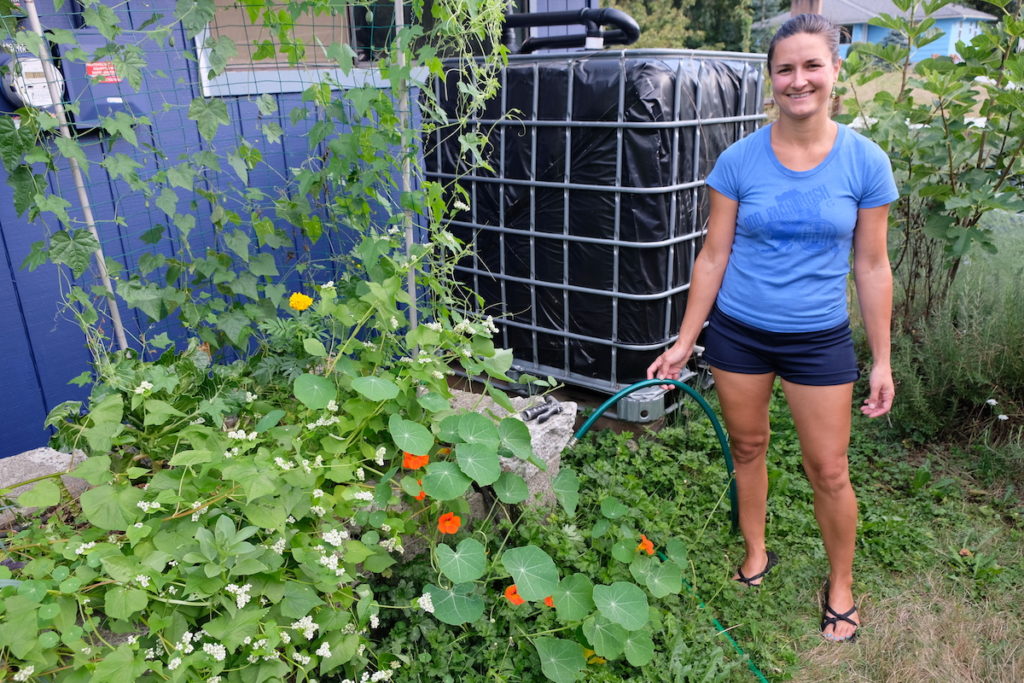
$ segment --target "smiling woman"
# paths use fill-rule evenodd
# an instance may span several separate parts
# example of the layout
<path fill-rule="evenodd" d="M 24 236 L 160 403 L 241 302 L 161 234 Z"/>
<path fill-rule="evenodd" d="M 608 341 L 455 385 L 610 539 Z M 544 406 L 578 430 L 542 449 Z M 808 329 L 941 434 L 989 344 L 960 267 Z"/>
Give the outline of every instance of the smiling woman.
<path fill-rule="evenodd" d="M 677 378 L 707 320 L 704 358 L 712 368 L 732 446 L 738 497 L 739 522 L 746 546 L 745 557 L 732 578 L 748 586 L 759 586 L 779 558 L 765 547 L 767 477 L 766 456 L 770 432 L 768 406 L 775 377 L 779 376 L 795 422 L 830 568 L 823 590 L 822 636 L 835 641 L 852 641 L 860 624 L 852 593 L 857 504 L 848 473 L 847 449 L 850 439 L 852 390 L 859 371 L 850 333 L 847 293 L 851 249 L 858 298 L 874 360 L 870 376 L 870 395 L 860 411 L 870 418 L 888 413 L 894 394 L 889 355 L 892 279 L 886 244 L 888 205 L 898 197 L 888 158 L 876 144 L 830 119 L 831 94 L 840 70 L 838 29 L 821 15 L 800 14 L 787 21 L 772 39 L 768 52 L 768 68 L 778 112 L 777 121 L 734 144 L 721 155 L 707 180 L 711 205 L 707 237 L 694 266 L 686 310 L 677 343 L 649 366 L 648 378 Z"/>

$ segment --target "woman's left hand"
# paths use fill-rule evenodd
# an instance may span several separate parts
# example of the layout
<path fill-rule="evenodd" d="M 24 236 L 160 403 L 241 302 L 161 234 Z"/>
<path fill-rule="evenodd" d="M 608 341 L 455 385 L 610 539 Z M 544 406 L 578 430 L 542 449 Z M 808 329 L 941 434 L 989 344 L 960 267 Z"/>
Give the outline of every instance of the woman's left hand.
<path fill-rule="evenodd" d="M 861 407 L 861 413 L 870 418 L 876 418 L 888 413 L 891 409 L 895 394 L 891 369 L 890 365 L 877 365 L 872 368 L 870 376 L 870 394 Z"/>

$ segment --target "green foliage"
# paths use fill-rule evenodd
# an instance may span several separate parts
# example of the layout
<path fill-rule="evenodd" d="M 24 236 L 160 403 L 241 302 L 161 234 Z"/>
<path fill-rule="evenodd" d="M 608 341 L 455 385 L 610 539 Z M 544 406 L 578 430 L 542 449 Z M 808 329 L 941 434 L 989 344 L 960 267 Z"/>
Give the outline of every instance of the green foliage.
<path fill-rule="evenodd" d="M 1024 206 L 1021 187 L 1013 181 L 1024 168 L 1024 122 L 1018 114 L 1024 106 L 1024 92 L 1014 85 L 1024 80 L 1024 55 L 1017 49 L 1024 32 L 1019 7 L 972 39 L 969 44 L 958 43 L 959 60 L 937 56 L 911 65 L 910 54 L 934 41 L 940 35 L 933 19 L 925 13 L 938 5 L 907 0 L 911 19 L 882 15 L 870 22 L 906 36 L 907 45 L 858 45 L 845 60 L 843 82 L 848 83 L 854 97 L 845 101 L 850 113 L 844 119 L 862 124 L 864 133 L 880 144 L 891 157 L 901 196 L 891 209 L 893 263 L 898 287 L 898 319 L 904 331 L 910 331 L 921 319 L 928 320 L 941 306 L 956 279 L 965 257 L 978 247 L 993 252 L 992 235 L 980 219 L 994 210 L 1020 211 Z M 856 90 L 890 70 L 903 74 L 897 92 L 879 91 L 870 101 L 861 101 Z"/>
<path fill-rule="evenodd" d="M 693 42 L 702 40 L 702 34 L 693 24 L 690 14 L 695 0 L 675 0 L 668 2 L 661 0 L 619 0 L 608 5 L 626 13 L 636 20 L 641 30 L 640 39 L 632 46 L 638 48 L 660 48 L 679 49 L 691 46 Z"/>

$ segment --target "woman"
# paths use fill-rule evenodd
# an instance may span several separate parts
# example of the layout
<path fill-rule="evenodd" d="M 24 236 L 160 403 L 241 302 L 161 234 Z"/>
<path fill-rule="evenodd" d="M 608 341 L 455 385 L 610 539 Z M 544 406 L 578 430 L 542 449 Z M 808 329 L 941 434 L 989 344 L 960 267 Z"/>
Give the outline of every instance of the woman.
<path fill-rule="evenodd" d="M 747 552 L 733 579 L 752 587 L 759 585 L 778 558 L 765 547 L 767 481 L 766 458 L 769 435 L 768 407 L 775 376 L 779 376 L 798 431 L 805 469 L 814 493 L 814 508 L 831 568 L 824 590 L 821 632 L 827 640 L 852 641 L 860 624 L 852 593 L 857 504 L 848 473 L 847 449 L 850 435 L 853 382 L 859 377 L 848 321 L 846 286 L 852 248 L 856 291 L 873 358 L 869 395 L 860 411 L 871 418 L 887 414 L 895 397 L 890 361 L 892 278 L 887 251 L 888 205 L 898 197 L 888 158 L 873 142 L 830 119 L 831 94 L 840 69 L 838 29 L 821 15 L 802 14 L 789 19 L 771 40 L 767 63 L 779 119 L 727 148 L 708 177 L 710 212 L 706 240 L 695 262 L 687 306 L 677 342 L 648 367 L 648 378 L 678 378 L 706 319 L 705 359 L 711 366 L 731 443 L 738 492 L 739 520 Z"/>

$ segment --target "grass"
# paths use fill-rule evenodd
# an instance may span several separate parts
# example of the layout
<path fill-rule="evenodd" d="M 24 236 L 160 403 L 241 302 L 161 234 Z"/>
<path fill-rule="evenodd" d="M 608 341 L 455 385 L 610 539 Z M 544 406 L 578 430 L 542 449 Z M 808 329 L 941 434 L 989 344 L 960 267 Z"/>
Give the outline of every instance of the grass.
<path fill-rule="evenodd" d="M 704 631 L 706 637 L 687 643 L 687 675 L 657 674 L 644 680 L 755 680 L 739 654 L 717 633 L 710 619 L 716 616 L 769 680 L 820 681 L 1018 681 L 1024 668 L 1024 609 L 1014 597 L 1024 594 L 1022 512 L 1018 501 L 1000 501 L 973 481 L 946 470 L 943 458 L 909 452 L 879 424 L 858 419 L 851 447 L 851 471 L 860 500 L 861 522 L 856 569 L 858 598 L 864 625 L 859 643 L 839 646 L 823 642 L 818 633 L 818 592 L 828 567 L 812 512 L 810 489 L 802 473 L 795 431 L 783 400 L 778 396 L 772 403 L 773 439 L 769 454 L 769 544 L 783 559 L 761 590 L 751 592 L 728 580 L 742 556 L 742 540 L 731 532 L 721 499 L 724 470 L 706 419 L 696 413 L 679 417 L 676 425 L 640 435 L 597 433 L 565 455 L 597 493 L 610 491 L 641 511 L 662 510 L 647 517 L 656 541 L 670 534 L 686 539 L 690 550 L 691 582 L 708 610 L 700 610 L 693 599 L 678 602 L 679 619 L 690 622 L 689 633 Z M 655 661 L 649 671 L 669 672 L 671 661 Z M 663 646 L 671 653 L 673 644 L 668 636 Z"/>

